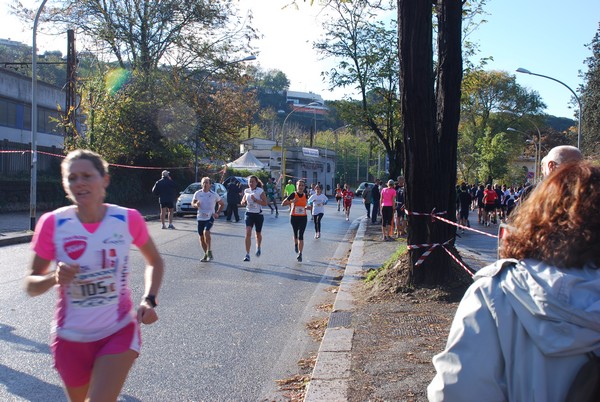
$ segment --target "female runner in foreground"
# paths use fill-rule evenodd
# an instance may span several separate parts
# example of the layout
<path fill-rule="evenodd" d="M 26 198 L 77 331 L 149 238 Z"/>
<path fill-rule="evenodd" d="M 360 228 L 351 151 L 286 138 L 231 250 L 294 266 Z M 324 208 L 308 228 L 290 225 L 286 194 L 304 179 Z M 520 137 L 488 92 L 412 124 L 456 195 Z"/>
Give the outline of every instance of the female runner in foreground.
<path fill-rule="evenodd" d="M 76 150 L 68 154 L 61 164 L 63 188 L 74 205 L 60 208 L 41 217 L 36 227 L 32 242 L 34 256 L 29 275 L 25 279 L 26 292 L 32 296 L 40 295 L 54 287 L 58 292 L 58 301 L 53 325 L 51 346 L 55 367 L 63 381 L 69 401 L 116 401 L 132 366 L 140 351 L 140 323 L 151 324 L 158 319 L 155 309 L 157 295 L 163 275 L 163 262 L 149 234 L 144 220 L 138 211 L 104 203 L 107 188 L 109 184 L 108 165 L 98 154 L 85 150 Z M 129 249 L 131 244 L 136 244 L 146 262 L 145 291 L 139 306 L 135 310 L 128 284 L 130 269 Z"/>

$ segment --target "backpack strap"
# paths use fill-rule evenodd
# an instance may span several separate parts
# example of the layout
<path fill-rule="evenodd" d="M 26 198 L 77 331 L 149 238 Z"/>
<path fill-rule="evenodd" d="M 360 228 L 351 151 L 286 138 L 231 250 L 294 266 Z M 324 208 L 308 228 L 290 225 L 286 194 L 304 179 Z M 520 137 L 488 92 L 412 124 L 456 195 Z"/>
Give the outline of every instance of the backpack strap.
<path fill-rule="evenodd" d="M 566 396 L 565 402 L 585 402 L 600 401 L 600 358 L 592 352 L 588 352 L 586 355 L 588 359 L 581 367 L 577 373 L 572 383 Z"/>

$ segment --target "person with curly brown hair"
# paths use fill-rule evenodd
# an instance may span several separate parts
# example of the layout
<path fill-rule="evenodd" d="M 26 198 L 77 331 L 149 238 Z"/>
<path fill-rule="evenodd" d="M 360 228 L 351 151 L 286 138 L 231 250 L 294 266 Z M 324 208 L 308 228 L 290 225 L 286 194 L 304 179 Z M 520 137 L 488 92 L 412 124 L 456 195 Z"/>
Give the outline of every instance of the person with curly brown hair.
<path fill-rule="evenodd" d="M 501 260 L 478 271 L 457 310 L 444 351 L 432 358 L 437 374 L 428 388 L 429 401 L 564 401 L 579 370 L 588 361 L 590 352 L 600 352 L 600 166 L 587 162 L 573 162 L 563 164 L 541 182 L 524 203 L 511 214 L 509 221 L 511 226 L 500 247 Z"/>

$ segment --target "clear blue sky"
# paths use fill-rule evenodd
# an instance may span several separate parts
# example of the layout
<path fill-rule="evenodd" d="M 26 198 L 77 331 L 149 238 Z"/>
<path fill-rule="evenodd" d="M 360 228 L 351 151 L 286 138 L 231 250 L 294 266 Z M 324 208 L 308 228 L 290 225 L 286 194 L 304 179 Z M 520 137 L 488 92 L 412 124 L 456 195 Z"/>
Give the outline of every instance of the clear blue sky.
<path fill-rule="evenodd" d="M 598 29 L 600 21 L 600 0 L 489 0 L 486 10 L 490 15 L 485 16 L 488 22 L 484 24 L 471 37 L 480 44 L 481 56 L 492 56 L 495 60 L 489 63 L 488 68 L 507 71 L 515 74 L 518 83 L 527 88 L 538 92 L 547 106 L 546 113 L 563 117 L 574 118 L 574 109 L 569 109 L 572 96 L 568 89 L 558 83 L 548 79 L 514 72 L 517 68 L 522 67 L 536 73 L 556 78 L 566 84 L 577 93 L 579 85 L 583 83 L 579 71 L 588 71 L 583 61 L 592 54 L 585 45 L 590 43 Z"/>
<path fill-rule="evenodd" d="M 548 107 L 545 112 L 553 115 L 574 118 L 573 109 L 569 109 L 571 93 L 561 85 L 548 79 L 516 73 L 518 67 L 526 68 L 533 72 L 553 77 L 563 82 L 576 91 L 582 82 L 579 76 L 581 70 L 585 70 L 584 59 L 592 54 L 584 45 L 590 43 L 599 26 L 600 18 L 600 0 L 488 0 L 486 22 L 470 37 L 479 43 L 482 56 L 492 56 L 495 60 L 489 63 L 488 68 L 507 71 L 515 74 L 520 85 L 538 92 Z M 321 94 L 326 100 L 338 99 L 345 94 L 343 90 L 327 91 L 327 85 L 321 82 L 320 72 L 329 68 L 332 64 L 319 59 L 312 48 L 312 41 L 320 36 L 320 23 L 325 17 L 317 6 L 310 7 L 308 2 L 299 1 L 299 11 L 292 8 L 282 9 L 291 0 L 240 0 L 240 8 L 251 8 L 255 16 L 254 25 L 264 34 L 264 38 L 258 45 L 260 49 L 256 63 L 263 69 L 280 69 L 290 78 L 292 90 L 309 91 Z M 3 17 L 0 26 L 0 38 L 9 38 L 31 44 L 31 31 L 6 13 L 9 0 L 0 0 L 0 13 Z M 40 33 L 38 41 L 41 50 L 61 50 L 66 54 L 66 38 L 45 37 Z M 39 0 L 21 0 L 25 4 L 32 7 L 41 4 Z"/>

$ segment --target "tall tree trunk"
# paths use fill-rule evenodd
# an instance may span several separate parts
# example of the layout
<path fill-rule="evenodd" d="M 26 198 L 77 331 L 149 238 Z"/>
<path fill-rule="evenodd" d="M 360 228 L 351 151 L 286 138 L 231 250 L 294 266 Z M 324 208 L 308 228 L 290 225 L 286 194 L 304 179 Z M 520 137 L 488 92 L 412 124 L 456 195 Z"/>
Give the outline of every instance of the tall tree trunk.
<path fill-rule="evenodd" d="M 432 36 L 432 2 L 425 0 L 398 0 L 399 47 L 401 110 L 404 124 L 403 128 L 405 157 L 404 161 L 406 181 L 406 206 L 409 211 L 416 212 L 447 211 L 446 218 L 455 219 L 454 189 L 456 178 L 456 154 L 460 99 L 460 84 L 462 73 L 460 46 L 461 14 L 462 2 L 457 0 L 438 0 L 439 35 L 438 41 L 440 53 L 437 92 L 437 103 L 434 87 Z M 412 249 L 409 254 L 412 270 L 408 280 L 415 285 L 441 285 L 450 277 L 451 265 L 449 257 L 439 246 L 418 266 L 414 265 L 428 248 Z M 408 244 L 441 244 L 452 238 L 455 232 L 453 227 L 425 216 L 408 215 L 409 229 Z M 458 23 L 455 15 L 458 10 Z"/>
<path fill-rule="evenodd" d="M 437 135 L 440 187 L 437 200 L 438 209 L 448 211 L 446 218 L 454 221 L 456 214 L 456 183 L 458 126 L 460 119 L 460 112 L 462 69 L 461 35 L 462 31 L 462 0 L 438 0 L 437 10 L 438 28 L 438 64 L 436 93 L 437 113 Z M 437 228 L 440 232 L 439 237 L 442 241 L 455 237 L 456 227 L 438 221 Z M 451 266 L 449 256 L 445 253 L 437 253 L 431 262 L 447 267 Z M 435 279 L 437 283 L 445 283 L 454 273 L 450 268 L 440 271 L 440 277 Z"/>

